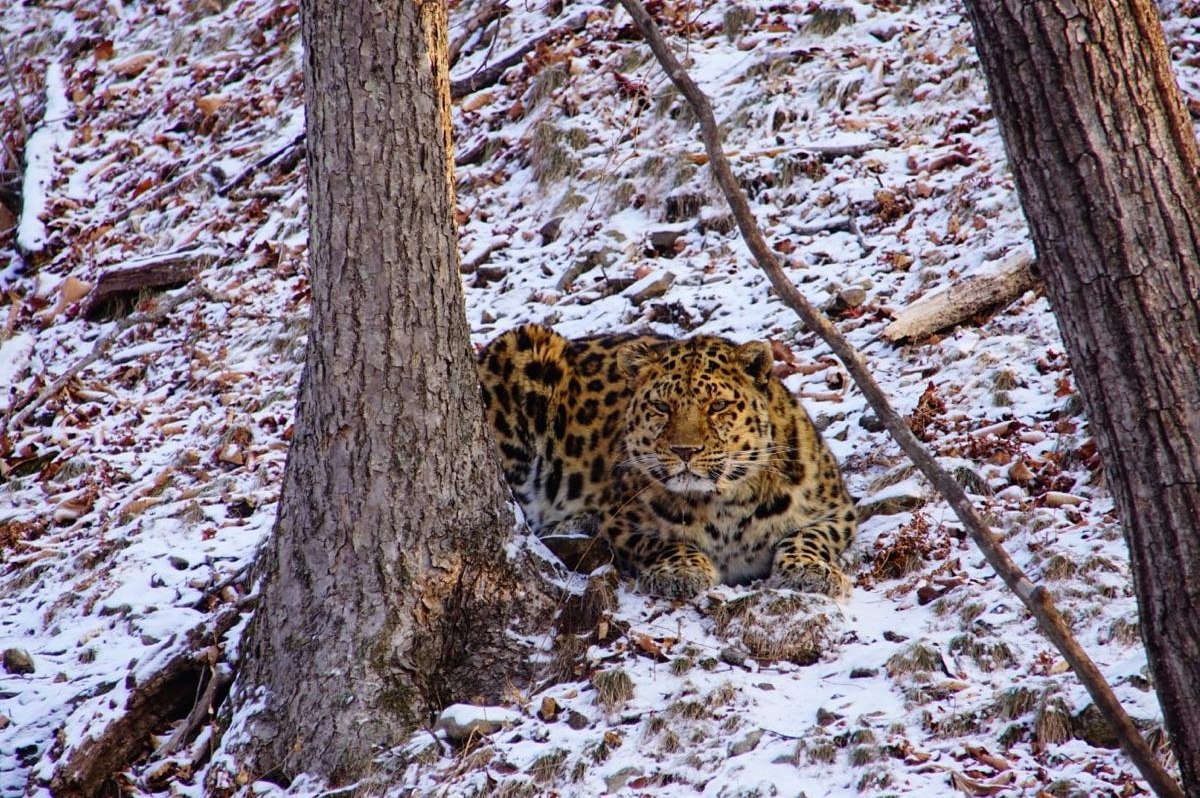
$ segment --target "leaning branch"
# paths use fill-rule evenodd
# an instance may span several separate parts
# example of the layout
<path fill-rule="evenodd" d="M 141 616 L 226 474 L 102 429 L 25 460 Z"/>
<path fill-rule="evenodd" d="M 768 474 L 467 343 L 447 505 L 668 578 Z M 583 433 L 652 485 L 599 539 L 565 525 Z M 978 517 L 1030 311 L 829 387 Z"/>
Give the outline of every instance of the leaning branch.
<path fill-rule="evenodd" d="M 1081 647 L 1044 587 L 1034 585 L 1005 551 L 999 541 L 977 513 L 962 487 L 940 466 L 890 404 L 857 351 L 825 316 L 818 312 L 789 281 L 756 222 L 748 202 L 726 159 L 710 102 L 675 57 L 640 0 L 620 0 L 671 80 L 689 102 L 698 118 L 711 169 L 728 202 L 746 244 L 781 299 L 799 315 L 803 322 L 820 336 L 843 363 L 867 401 L 898 444 L 947 501 L 989 563 L 1033 615 L 1044 635 L 1053 643 L 1077 675 L 1120 740 L 1123 749 L 1157 795 L 1184 798 L 1184 792 L 1156 758 L 1092 660 Z"/>

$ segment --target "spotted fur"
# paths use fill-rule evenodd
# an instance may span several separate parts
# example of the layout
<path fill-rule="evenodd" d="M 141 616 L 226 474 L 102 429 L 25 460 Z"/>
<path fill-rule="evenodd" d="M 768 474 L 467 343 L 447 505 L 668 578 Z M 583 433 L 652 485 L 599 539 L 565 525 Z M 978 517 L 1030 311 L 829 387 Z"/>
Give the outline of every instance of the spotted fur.
<path fill-rule="evenodd" d="M 799 403 L 773 374 L 771 348 L 761 341 L 740 345 L 712 335 L 679 340 L 651 336 L 601 335 L 569 340 L 544 326 L 526 325 L 500 335 L 482 350 L 478 363 L 485 409 L 501 453 L 506 477 L 534 530 L 543 535 L 562 530 L 581 530 L 607 537 L 622 569 L 635 575 L 642 591 L 673 597 L 690 597 L 718 583 L 739 584 L 768 576 L 772 584 L 833 595 L 846 593 L 850 583 L 837 562 L 856 534 L 856 515 L 833 456 Z"/>

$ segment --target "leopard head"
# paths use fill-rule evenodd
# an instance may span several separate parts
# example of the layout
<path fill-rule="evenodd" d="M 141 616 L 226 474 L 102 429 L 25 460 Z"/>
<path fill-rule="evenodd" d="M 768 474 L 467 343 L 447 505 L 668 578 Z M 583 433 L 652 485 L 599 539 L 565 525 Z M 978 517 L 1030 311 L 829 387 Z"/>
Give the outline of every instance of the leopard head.
<path fill-rule="evenodd" d="M 624 462 L 675 493 L 720 493 L 744 481 L 769 465 L 773 453 L 767 391 L 773 360 L 770 346 L 762 341 L 739 345 L 717 337 L 702 336 L 681 341 L 631 342 L 618 352 L 618 364 L 632 391 L 625 417 Z"/>

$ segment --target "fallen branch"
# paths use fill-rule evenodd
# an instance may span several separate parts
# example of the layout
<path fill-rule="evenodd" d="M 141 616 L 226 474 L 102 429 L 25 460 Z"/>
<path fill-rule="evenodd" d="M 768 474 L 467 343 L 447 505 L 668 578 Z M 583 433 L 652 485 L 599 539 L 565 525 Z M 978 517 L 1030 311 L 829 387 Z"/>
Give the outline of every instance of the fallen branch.
<path fill-rule="evenodd" d="M 824 232 L 851 232 L 852 220 L 849 215 L 832 217 L 805 225 L 789 225 L 790 230 L 796 235 L 805 236 L 812 236 Z"/>
<path fill-rule="evenodd" d="M 566 34 L 579 32 L 586 26 L 589 16 L 585 13 L 581 13 L 560 26 L 555 27 L 529 41 L 518 46 L 487 66 L 482 68 L 465 78 L 451 81 L 450 91 L 452 99 L 456 100 L 481 89 L 496 84 L 507 70 L 523 61 L 526 56 L 538 48 Z"/>
<path fill-rule="evenodd" d="M 1184 792 L 1156 758 L 1094 663 L 1081 647 L 1045 588 L 1033 584 L 1004 550 L 999 541 L 976 512 L 962 487 L 940 466 L 890 404 L 861 357 L 835 326 L 812 306 L 787 277 L 765 239 L 723 151 L 719 130 L 709 101 L 676 58 L 639 0 L 620 0 L 671 80 L 687 99 L 699 122 L 711 169 L 730 206 L 746 244 L 780 298 L 799 315 L 803 322 L 820 336 L 843 363 L 867 401 L 901 448 L 947 501 L 989 563 L 1033 615 L 1042 633 L 1052 642 L 1071 667 L 1121 741 L 1121 747 L 1157 795 L 1184 798 Z"/>
<path fill-rule="evenodd" d="M 189 632 L 186 650 L 176 653 L 154 675 L 132 689 L 123 713 L 109 724 L 78 744 L 56 766 L 50 782 L 51 794 L 64 798 L 89 798 L 104 794 L 104 787 L 113 775 L 126 770 L 144 755 L 146 741 L 170 723 L 172 718 L 180 716 L 194 706 L 197 689 L 207 669 L 214 665 L 214 642 L 223 637 L 242 615 L 237 608 L 228 608 Z M 217 675 L 208 678 L 210 684 L 216 681 Z"/>
<path fill-rule="evenodd" d="M 844 144 L 820 144 L 812 143 L 801 145 L 785 146 L 749 151 L 731 150 L 725 153 L 726 158 L 736 158 L 747 160 L 776 157 L 788 154 L 806 154 L 824 160 L 832 160 L 844 156 L 859 157 L 869 151 L 889 148 L 889 143 L 880 139 L 865 142 Z M 685 160 L 696 165 L 705 165 L 711 156 L 706 152 L 701 153 L 697 152 L 686 152 L 683 156 Z"/>
<path fill-rule="evenodd" d="M 992 272 L 969 277 L 919 300 L 907 307 L 883 330 L 882 337 L 893 343 L 908 340 L 918 340 L 938 331 L 953 326 L 981 312 L 1006 306 L 1037 285 L 1037 279 L 1033 270 L 1033 256 L 1028 253 L 1021 253 L 1008 259 Z"/>
<path fill-rule="evenodd" d="M 32 390 L 13 403 L 0 426 L 0 430 L 16 429 L 25 423 L 35 410 L 52 397 L 56 395 L 81 371 L 100 359 L 122 333 L 127 329 L 137 325 L 159 321 L 181 304 L 208 293 L 202 286 L 193 285 L 178 294 L 162 299 L 153 310 L 134 314 L 117 321 L 112 329 L 98 339 L 90 351 L 68 367 L 61 375 L 39 392 Z"/>
<path fill-rule="evenodd" d="M 181 175 L 151 191 L 142 194 L 133 202 L 104 222 L 115 226 L 124 221 L 137 210 L 156 203 L 173 192 L 184 183 L 196 177 L 210 168 L 218 159 L 226 156 L 227 152 L 221 152 L 211 156 L 202 162 L 187 170 Z"/>

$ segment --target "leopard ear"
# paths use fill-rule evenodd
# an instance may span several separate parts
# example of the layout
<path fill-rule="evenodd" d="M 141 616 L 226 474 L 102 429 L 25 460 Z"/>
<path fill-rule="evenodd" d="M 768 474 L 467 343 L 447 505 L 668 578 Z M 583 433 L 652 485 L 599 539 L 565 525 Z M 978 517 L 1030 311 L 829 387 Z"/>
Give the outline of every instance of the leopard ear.
<path fill-rule="evenodd" d="M 635 377 L 640 369 L 657 361 L 660 355 L 659 349 L 651 341 L 635 340 L 620 347 L 617 351 L 616 356 L 618 369 L 628 380 Z"/>
<path fill-rule="evenodd" d="M 774 358 L 770 344 L 764 341 L 755 341 L 738 346 L 735 352 L 736 360 L 755 381 L 761 383 L 766 381 L 772 370 Z"/>

